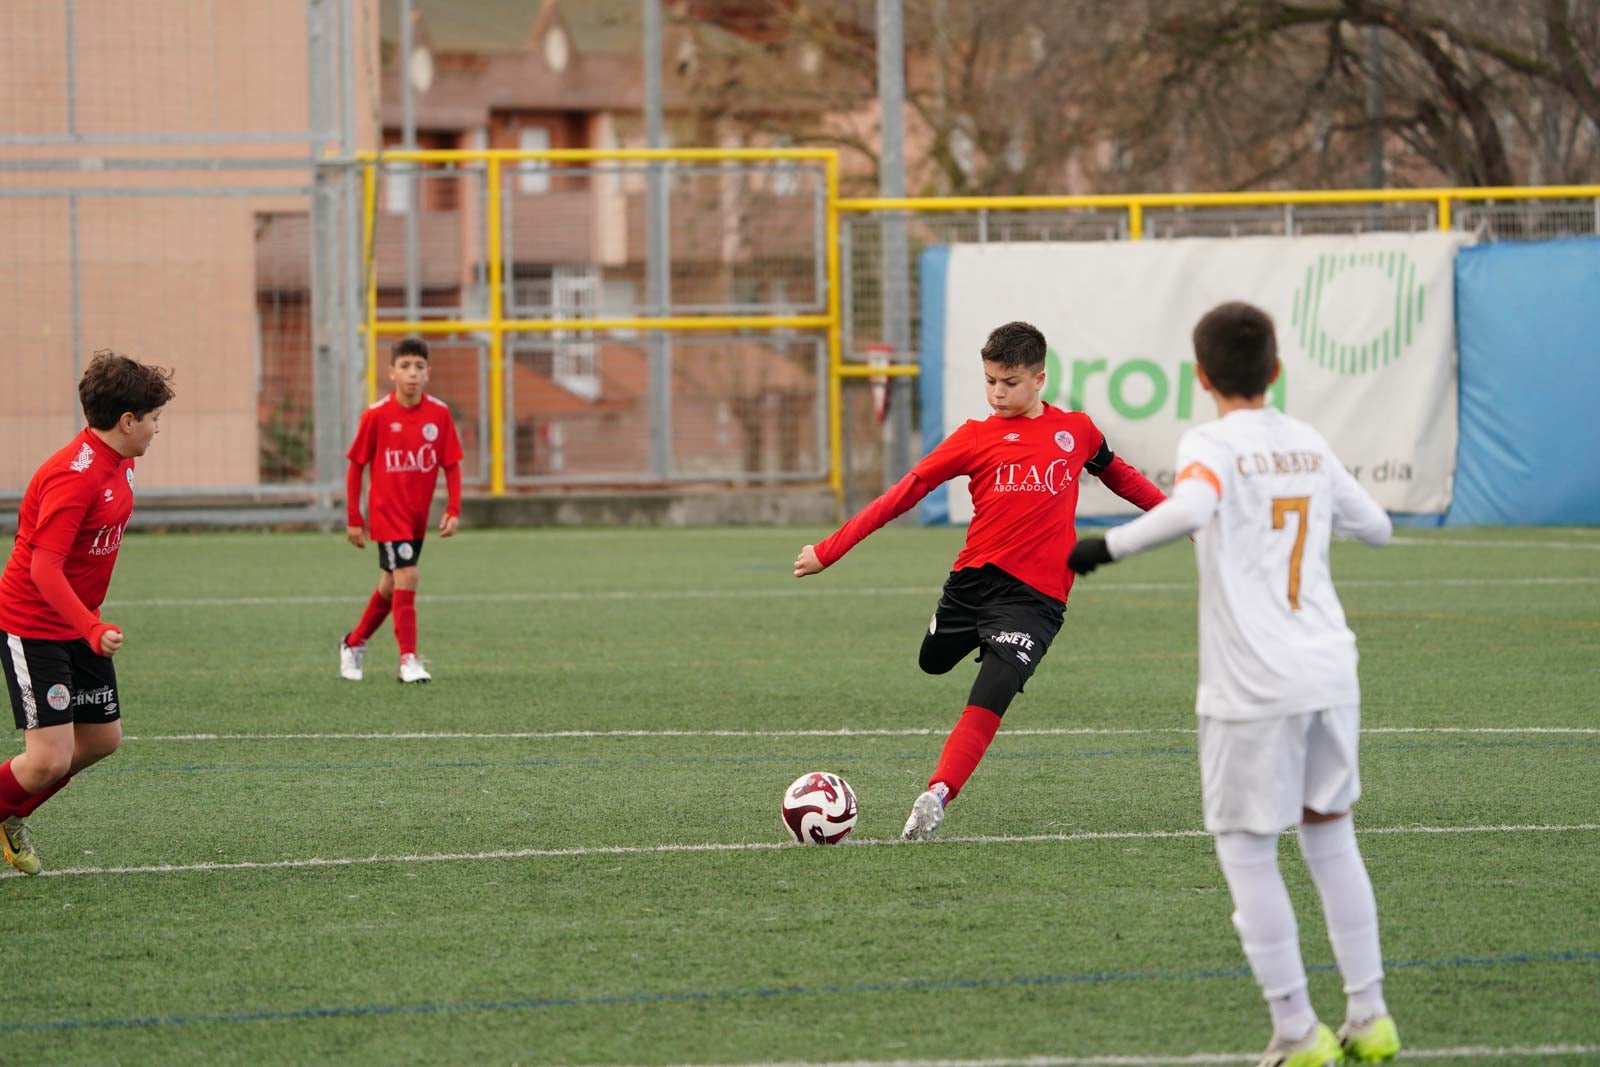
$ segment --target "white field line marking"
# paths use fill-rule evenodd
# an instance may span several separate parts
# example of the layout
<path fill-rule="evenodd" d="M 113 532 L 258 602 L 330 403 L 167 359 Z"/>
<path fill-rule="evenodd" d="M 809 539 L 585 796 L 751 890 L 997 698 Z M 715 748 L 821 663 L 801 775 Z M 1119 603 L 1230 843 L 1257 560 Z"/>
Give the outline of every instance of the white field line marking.
<path fill-rule="evenodd" d="M 468 731 L 235 734 L 203 733 L 159 735 L 125 735 L 124 741 L 165 742 L 331 740 L 492 740 L 515 739 L 538 740 L 628 738 L 801 738 L 902 737 L 937 736 L 949 733 L 948 727 L 925 728 L 752 730 L 654 730 L 475 732 Z M 1363 735 L 1439 734 L 1444 735 L 1600 735 L 1600 727 L 1549 727 L 1372 727 L 1363 729 Z M 1195 728 L 1018 728 L 1005 730 L 1005 736 L 1065 737 L 1072 736 L 1195 735 Z"/>
<path fill-rule="evenodd" d="M 1110 1054 L 1083 1056 L 1058 1056 L 1042 1055 L 1012 1058 L 967 1059 L 813 1061 L 777 1061 L 736 1065 L 718 1065 L 722 1067 L 1183 1067 L 1187 1065 L 1232 1064 L 1253 1061 L 1260 1054 L 1239 1052 L 1210 1052 L 1175 1056 Z M 1418 1049 L 1408 1046 L 1403 1050 L 1405 1059 L 1484 1059 L 1497 1060 L 1581 1056 L 1600 1052 L 1600 1045 L 1546 1044 L 1529 1046 L 1471 1046 Z"/>
<path fill-rule="evenodd" d="M 427 594 L 428 603 L 499 603 L 718 600 L 743 600 L 776 598 L 909 595 L 938 596 L 939 586 L 862 587 L 816 584 L 808 588 L 782 587 L 755 589 L 610 590 L 580 591 L 519 591 L 460 594 Z M 167 597 L 116 599 L 105 602 L 111 609 L 165 607 L 231 607 L 348 605 L 359 599 L 358 594 L 343 595 L 307 595 L 235 597 Z M 1554 576 L 1542 577 L 1387 579 L 1343 580 L 1336 584 L 1341 588 L 1466 588 L 1516 586 L 1558 586 L 1600 584 L 1600 576 Z M 1194 582 L 1126 582 L 1108 581 L 1082 587 L 1083 593 L 1171 592 L 1195 589 Z"/>
<path fill-rule="evenodd" d="M 1561 550 L 1600 550 L 1600 540 L 1590 541 L 1555 541 L 1500 539 L 1466 539 L 1438 540 L 1401 536 L 1392 538 L 1392 544 L 1410 547 L 1464 548 L 1511 548 L 1526 549 L 1549 548 Z"/>
<path fill-rule="evenodd" d="M 344 867 L 376 864 L 484 861 L 488 860 L 691 853 L 757 852 L 806 847 L 786 842 L 754 842 L 573 847 L 569 848 L 500 850 L 472 853 L 424 854 L 258 861 L 216 862 L 138 866 L 88 867 L 47 870 L 35 877 L 64 877 L 121 874 L 153 874 Z M 1028 835 L 952 836 L 939 838 L 942 844 L 991 844 L 995 845 L 1136 840 L 1161 840 L 1210 837 L 1203 829 L 1164 831 L 1091 832 Z M 1560 825 L 1492 825 L 1449 827 L 1406 826 L 1358 828 L 1357 833 L 1385 835 L 1416 834 L 1521 833 L 1562 833 L 1600 830 L 1600 823 Z M 910 843 L 895 838 L 850 840 L 843 847 L 899 847 Z M 17 872 L 5 872 L 0 877 L 27 877 Z"/>

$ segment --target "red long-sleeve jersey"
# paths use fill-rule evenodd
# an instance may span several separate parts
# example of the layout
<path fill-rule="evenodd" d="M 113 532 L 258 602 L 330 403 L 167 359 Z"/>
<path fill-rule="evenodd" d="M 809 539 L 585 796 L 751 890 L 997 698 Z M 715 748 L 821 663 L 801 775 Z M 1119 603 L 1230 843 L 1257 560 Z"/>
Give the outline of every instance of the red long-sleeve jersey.
<path fill-rule="evenodd" d="M 87 427 L 81 433 L 42 464 L 28 484 L 20 509 L 14 547 L 0 579 L 0 630 L 21 637 L 60 640 L 82 637 L 98 648 L 96 630 L 101 626 L 98 610 L 105 598 L 124 532 L 134 506 L 134 459 L 124 457 Z"/>
<path fill-rule="evenodd" d="M 1045 405 L 1039 417 L 969 419 L 926 456 L 902 480 L 815 547 L 820 562 L 829 567 L 868 535 L 916 504 L 934 488 L 957 475 L 968 475 L 974 512 L 963 549 L 954 562 L 953 571 L 992 564 L 1054 600 L 1066 602 L 1073 578 L 1065 563 L 1075 542 L 1075 520 L 1079 477 L 1087 469 L 1119 496 L 1147 511 L 1166 498 L 1160 489 L 1113 453 L 1088 415 Z"/>
<path fill-rule="evenodd" d="M 368 502 L 368 525 L 371 539 L 379 541 L 417 540 L 425 535 L 428 515 L 441 467 L 445 471 L 448 496 L 447 513 L 459 515 L 461 503 L 460 463 L 464 455 L 449 408 L 443 402 L 425 394 L 408 409 L 392 393 L 363 412 L 355 439 L 346 455 L 351 465 L 347 474 L 347 522 L 353 526 L 363 525 L 360 504 L 363 468 L 371 467 L 371 486 Z"/>

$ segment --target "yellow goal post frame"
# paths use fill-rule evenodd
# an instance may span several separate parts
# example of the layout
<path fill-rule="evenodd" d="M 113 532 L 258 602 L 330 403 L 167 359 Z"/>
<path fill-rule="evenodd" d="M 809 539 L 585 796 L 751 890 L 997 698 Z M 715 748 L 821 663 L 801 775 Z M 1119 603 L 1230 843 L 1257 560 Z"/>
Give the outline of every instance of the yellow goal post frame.
<path fill-rule="evenodd" d="M 713 331 L 786 329 L 825 332 L 829 358 L 828 408 L 830 421 L 836 420 L 840 400 L 840 274 L 838 228 L 838 152 L 833 149 L 779 148 L 687 148 L 683 149 L 417 150 L 362 151 L 355 156 L 363 168 L 362 255 L 365 292 L 364 327 L 368 402 L 377 398 L 377 343 L 380 335 L 480 332 L 489 334 L 490 494 L 505 494 L 504 338 L 507 332 L 600 331 Z M 569 318 L 511 319 L 505 318 L 502 231 L 502 168 L 509 162 L 652 162 L 761 162 L 806 161 L 821 164 L 824 178 L 825 313 L 818 315 L 668 315 L 619 318 Z M 489 317 L 481 319 L 378 320 L 377 311 L 377 272 L 373 266 L 378 169 L 386 163 L 484 164 L 486 189 L 485 216 Z M 838 458 L 830 456 L 830 471 L 838 472 Z"/>

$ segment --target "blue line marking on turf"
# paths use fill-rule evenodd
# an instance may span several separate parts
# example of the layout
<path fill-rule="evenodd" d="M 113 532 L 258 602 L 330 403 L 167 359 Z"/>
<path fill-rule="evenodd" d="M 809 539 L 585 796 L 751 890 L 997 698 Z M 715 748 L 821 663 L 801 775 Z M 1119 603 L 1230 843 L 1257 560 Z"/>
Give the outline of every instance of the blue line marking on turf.
<path fill-rule="evenodd" d="M 549 1009 L 719 1002 L 786 997 L 874 993 L 923 992 L 1098 984 L 1117 982 L 1177 981 L 1251 978 L 1248 967 L 1170 972 L 1095 972 L 1072 975 L 1047 975 L 935 980 L 914 979 L 850 984 L 834 984 L 708 991 L 702 990 L 656 993 L 643 992 L 620 994 L 427 1004 L 356 1005 L 340 1007 L 98 1019 L 65 1019 L 28 1022 L 0 1022 L 0 1033 L 81 1030 L 364 1017 L 387 1017 Z M 1600 962 L 1600 951 L 1572 951 L 1541 954 L 1516 954 L 1497 957 L 1460 957 L 1438 960 L 1385 961 L 1386 968 L 1435 969 Z M 1334 972 L 1332 963 L 1307 966 L 1309 973 Z"/>

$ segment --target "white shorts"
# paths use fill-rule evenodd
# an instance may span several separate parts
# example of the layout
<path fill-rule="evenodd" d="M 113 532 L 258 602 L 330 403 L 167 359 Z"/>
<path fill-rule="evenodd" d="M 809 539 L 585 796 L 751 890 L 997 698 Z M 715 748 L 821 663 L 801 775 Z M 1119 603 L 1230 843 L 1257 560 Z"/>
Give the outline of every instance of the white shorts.
<path fill-rule="evenodd" d="M 1348 812 L 1360 795 L 1358 762 L 1359 704 L 1352 704 L 1320 711 L 1256 720 L 1222 720 L 1200 715 L 1198 722 L 1198 745 L 1201 768 L 1205 829 L 1211 833 L 1240 832 L 1272 835 L 1301 822 L 1303 807 L 1323 814 Z"/>

